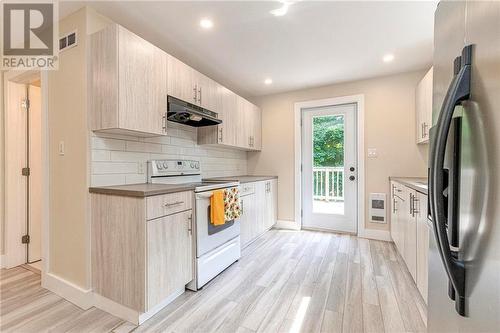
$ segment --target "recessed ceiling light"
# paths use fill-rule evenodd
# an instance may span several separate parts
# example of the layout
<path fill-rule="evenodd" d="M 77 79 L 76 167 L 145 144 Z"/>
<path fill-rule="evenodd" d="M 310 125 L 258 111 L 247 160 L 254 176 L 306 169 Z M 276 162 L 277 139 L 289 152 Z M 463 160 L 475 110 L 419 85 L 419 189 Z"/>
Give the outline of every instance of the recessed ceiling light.
<path fill-rule="evenodd" d="M 283 16 L 287 14 L 289 6 L 293 4 L 293 2 L 285 1 L 279 1 L 283 4 L 282 5 L 281 7 L 270 11 L 271 14 L 278 17 L 281 16 Z"/>
<path fill-rule="evenodd" d="M 386 54 L 385 56 L 384 54 L 383 61 L 387 63 L 393 61 L 395 57 L 394 56 L 393 54 Z"/>
<path fill-rule="evenodd" d="M 205 29 L 209 29 L 213 27 L 213 21 L 209 20 L 211 19 L 203 18 L 205 19 L 201 19 L 199 24 L 200 24 L 201 27 Z"/>
<path fill-rule="evenodd" d="M 268 85 L 272 84 L 272 82 L 273 82 L 271 78 L 266 78 L 264 81 L 265 84 Z"/>

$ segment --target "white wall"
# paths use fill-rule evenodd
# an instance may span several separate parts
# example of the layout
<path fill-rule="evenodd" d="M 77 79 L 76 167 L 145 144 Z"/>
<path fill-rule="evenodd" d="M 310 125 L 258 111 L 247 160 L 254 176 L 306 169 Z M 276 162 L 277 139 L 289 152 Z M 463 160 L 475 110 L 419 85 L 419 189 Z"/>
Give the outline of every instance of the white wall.
<path fill-rule="evenodd" d="M 167 137 L 142 138 L 112 134 L 105 134 L 93 133 L 91 143 L 92 155 L 91 159 L 92 163 L 91 182 L 92 186 L 97 186 L 121 184 L 142 183 L 146 182 L 147 167 L 146 162 L 151 159 L 191 159 L 200 161 L 202 176 L 207 177 L 242 175 L 247 173 L 247 153 L 243 151 L 197 145 L 197 132 L 196 128 L 178 124 L 168 121 L 167 128 Z M 143 172 L 139 172 L 141 164 Z"/>
<path fill-rule="evenodd" d="M 367 207 L 368 195 L 372 192 L 389 192 L 388 176 L 427 176 L 427 147 L 415 145 L 415 87 L 426 71 L 409 73 L 320 87 L 262 97 L 256 102 L 262 109 L 262 122 L 263 148 L 261 153 L 249 153 L 248 170 L 250 174 L 266 174 L 279 175 L 278 206 L 278 220 L 294 221 L 294 204 L 295 200 L 294 185 L 294 103 L 304 101 L 352 95 L 363 94 L 365 99 L 365 149 L 378 148 L 378 158 L 368 159 L 365 151 L 365 207 Z M 365 222 L 367 228 L 388 230 L 388 225 Z M 364 219 L 368 221 L 367 212 Z"/>

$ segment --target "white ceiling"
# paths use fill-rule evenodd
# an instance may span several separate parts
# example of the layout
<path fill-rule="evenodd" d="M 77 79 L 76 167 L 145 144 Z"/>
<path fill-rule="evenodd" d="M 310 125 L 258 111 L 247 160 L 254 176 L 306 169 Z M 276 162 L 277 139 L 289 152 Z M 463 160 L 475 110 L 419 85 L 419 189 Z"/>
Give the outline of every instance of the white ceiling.
<path fill-rule="evenodd" d="M 437 1 L 418 2 L 400 1 L 321 2 L 301 1 L 290 6 L 288 14 L 282 17 L 274 17 L 268 12 L 281 6 L 281 2 L 273 1 L 246 2 L 240 1 L 221 1 L 215 2 L 193 1 L 176 2 L 158 1 L 154 2 L 101 1 L 97 2 L 60 2 L 60 13 L 63 17 L 86 4 L 219 82 L 248 97 L 379 76 L 421 69 L 429 67 L 432 61 L 433 29 L 433 16 Z M 199 19 L 207 17 L 214 21 L 214 27 L 209 31 L 199 28 Z M 381 62 L 385 53 L 394 53 L 395 60 L 388 64 Z M 267 76 L 273 78 L 273 84 L 268 86 L 262 83 Z"/>

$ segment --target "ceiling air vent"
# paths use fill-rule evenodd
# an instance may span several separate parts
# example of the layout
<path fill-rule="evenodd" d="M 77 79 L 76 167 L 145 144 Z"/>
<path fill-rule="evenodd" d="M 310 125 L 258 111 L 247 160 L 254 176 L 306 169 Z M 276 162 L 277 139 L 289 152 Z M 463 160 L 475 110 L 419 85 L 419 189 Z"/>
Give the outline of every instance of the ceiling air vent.
<path fill-rule="evenodd" d="M 77 46 L 77 31 L 73 31 L 64 36 L 59 39 L 59 51 L 67 50 L 68 49 Z"/>

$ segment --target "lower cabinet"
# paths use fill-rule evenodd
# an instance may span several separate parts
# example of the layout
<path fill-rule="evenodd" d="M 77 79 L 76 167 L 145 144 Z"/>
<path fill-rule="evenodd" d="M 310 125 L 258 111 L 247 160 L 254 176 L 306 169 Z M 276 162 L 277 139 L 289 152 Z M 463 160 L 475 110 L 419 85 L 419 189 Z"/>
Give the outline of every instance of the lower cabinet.
<path fill-rule="evenodd" d="M 160 304 L 165 305 L 183 292 L 186 285 L 193 279 L 192 202 L 193 193 L 188 191 L 144 198 L 92 193 L 91 197 L 92 213 L 91 223 L 92 285 L 94 293 L 105 299 L 107 304 L 111 301 L 134 311 L 138 316 L 128 320 L 140 323 L 142 314 L 160 311 Z"/>
<path fill-rule="evenodd" d="M 425 301 L 427 301 L 428 271 L 428 251 L 430 230 L 427 220 L 427 195 L 419 192 L 409 187 L 395 181 L 391 181 L 391 225 L 390 232 L 397 249 L 404 261 L 420 292 Z"/>
<path fill-rule="evenodd" d="M 242 247 L 244 247 L 250 243 L 272 227 L 276 223 L 277 217 L 277 179 L 249 183 L 245 183 L 240 186 L 241 194 L 241 200 L 243 213 L 240 219 L 240 235 Z"/>
<path fill-rule="evenodd" d="M 426 303 L 427 303 L 428 293 L 428 260 L 429 238 L 433 234 L 428 219 L 427 196 L 417 192 L 418 202 L 417 215 L 417 219 L 416 223 L 417 227 L 417 242 L 416 271 L 417 274 L 416 279 L 417 286 Z"/>
<path fill-rule="evenodd" d="M 160 303 L 181 287 L 184 286 L 193 279 L 192 233 L 191 229 L 192 211 L 189 210 L 153 220 L 147 222 L 147 278 L 148 308 L 151 308 Z"/>

